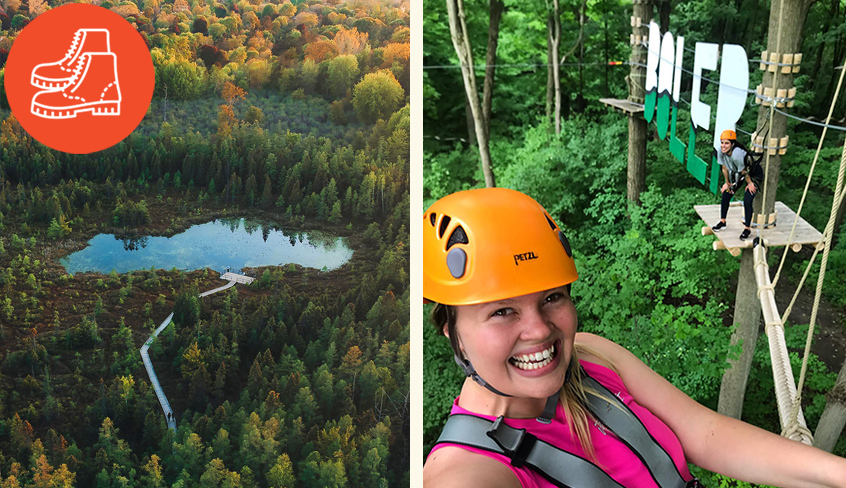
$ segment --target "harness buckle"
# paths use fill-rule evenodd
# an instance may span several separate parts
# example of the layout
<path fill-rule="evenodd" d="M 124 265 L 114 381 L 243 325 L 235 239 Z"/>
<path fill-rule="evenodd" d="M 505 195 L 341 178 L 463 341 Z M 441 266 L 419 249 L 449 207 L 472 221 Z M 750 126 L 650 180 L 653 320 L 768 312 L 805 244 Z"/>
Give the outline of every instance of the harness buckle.
<path fill-rule="evenodd" d="M 522 428 L 518 429 L 511 427 L 504 423 L 504 416 L 499 416 L 486 432 L 486 435 L 494 441 L 504 452 L 504 453 L 511 461 L 512 466 L 519 468 L 524 465 L 526 458 L 533 448 L 537 438 Z"/>

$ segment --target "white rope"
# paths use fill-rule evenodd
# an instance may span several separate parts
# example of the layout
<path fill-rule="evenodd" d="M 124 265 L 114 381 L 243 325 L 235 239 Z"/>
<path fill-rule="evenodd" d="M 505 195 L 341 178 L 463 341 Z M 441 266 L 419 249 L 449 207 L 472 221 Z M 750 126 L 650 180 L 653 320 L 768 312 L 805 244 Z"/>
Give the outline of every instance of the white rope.
<path fill-rule="evenodd" d="M 782 434 L 791 439 L 811 445 L 813 440 L 807 428 L 801 409 L 794 411 L 796 388 L 784 335 L 784 328 L 779 318 L 773 290 L 769 278 L 768 268 L 765 257 L 766 250 L 763 245 L 757 245 L 753 250 L 755 266 L 755 276 L 761 302 L 761 308 L 765 324 L 765 331 L 767 335 L 780 422 L 783 427 Z"/>

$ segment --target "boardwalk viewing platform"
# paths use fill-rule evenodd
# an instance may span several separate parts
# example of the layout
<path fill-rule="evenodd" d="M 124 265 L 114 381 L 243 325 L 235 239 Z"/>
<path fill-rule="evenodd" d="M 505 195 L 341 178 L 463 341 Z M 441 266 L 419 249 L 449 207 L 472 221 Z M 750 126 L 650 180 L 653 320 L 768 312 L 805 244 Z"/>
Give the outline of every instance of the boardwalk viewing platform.
<path fill-rule="evenodd" d="M 221 275 L 221 279 L 229 281 L 234 281 L 237 283 L 245 284 L 249 284 L 256 280 L 253 278 L 243 275 L 232 272 L 226 272 Z"/>

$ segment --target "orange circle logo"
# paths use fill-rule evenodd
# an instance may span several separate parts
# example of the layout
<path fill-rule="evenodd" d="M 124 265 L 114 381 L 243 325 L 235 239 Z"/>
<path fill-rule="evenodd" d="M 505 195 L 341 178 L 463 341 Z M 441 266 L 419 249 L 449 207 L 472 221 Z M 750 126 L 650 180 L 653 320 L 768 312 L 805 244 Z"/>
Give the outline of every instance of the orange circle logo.
<path fill-rule="evenodd" d="M 128 21 L 110 10 L 88 4 L 67 4 L 48 11 L 38 17 L 23 29 L 13 43 L 5 68 L 5 85 L 10 107 L 23 128 L 35 139 L 51 148 L 70 153 L 85 154 L 105 149 L 118 143 L 131 133 L 141 121 L 149 108 L 155 83 L 155 78 L 151 55 L 143 39 Z"/>

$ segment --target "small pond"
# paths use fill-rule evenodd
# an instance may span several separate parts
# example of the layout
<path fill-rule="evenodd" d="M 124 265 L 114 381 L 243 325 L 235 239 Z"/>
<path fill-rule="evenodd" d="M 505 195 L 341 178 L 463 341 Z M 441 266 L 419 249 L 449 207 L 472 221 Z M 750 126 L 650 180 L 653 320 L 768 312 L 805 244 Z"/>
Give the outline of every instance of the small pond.
<path fill-rule="evenodd" d="M 59 260 L 69 273 L 92 271 L 107 274 L 113 269 L 119 273 L 149 268 L 191 270 L 209 268 L 222 272 L 227 268 L 236 272 L 243 267 L 282 265 L 293 263 L 312 268 L 329 270 L 338 268 L 349 260 L 353 252 L 347 245 L 345 239 L 329 235 L 321 231 L 292 232 L 282 231 L 278 227 L 265 225 L 243 219 L 215 220 L 215 221 L 193 226 L 181 233 L 170 237 L 142 237 L 127 239 L 118 238 L 110 234 L 100 234 L 90 240 L 88 247 Z"/>

